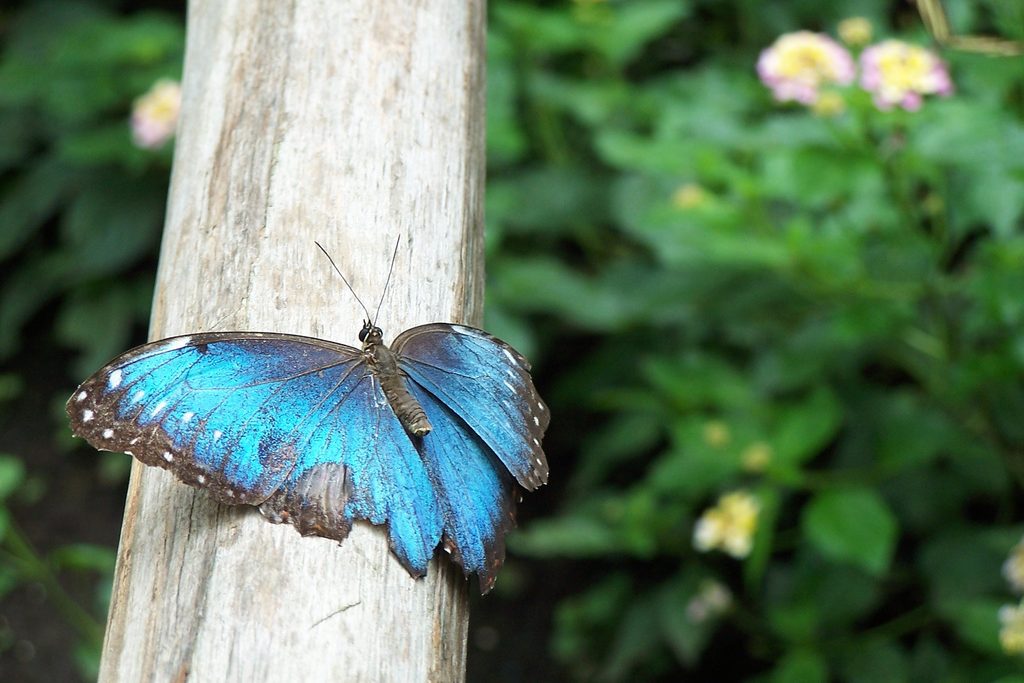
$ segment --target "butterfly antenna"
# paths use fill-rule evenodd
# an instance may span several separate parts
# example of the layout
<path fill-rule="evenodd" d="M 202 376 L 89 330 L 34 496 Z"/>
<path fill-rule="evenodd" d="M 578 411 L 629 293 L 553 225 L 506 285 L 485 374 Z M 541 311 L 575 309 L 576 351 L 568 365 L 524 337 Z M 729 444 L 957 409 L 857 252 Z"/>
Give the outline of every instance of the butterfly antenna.
<path fill-rule="evenodd" d="M 401 240 L 401 234 L 396 240 L 391 263 L 388 274 L 382 294 L 373 318 L 373 325 L 376 325 L 376 320 L 387 291 L 393 271 L 397 255 L 398 248 Z"/>
<path fill-rule="evenodd" d="M 318 241 L 315 241 L 316 246 L 321 250 L 328 259 L 334 269 L 342 279 L 366 314 L 368 320 L 371 318 L 367 308 L 359 298 L 354 289 L 342 272 L 337 266 L 330 255 Z"/>

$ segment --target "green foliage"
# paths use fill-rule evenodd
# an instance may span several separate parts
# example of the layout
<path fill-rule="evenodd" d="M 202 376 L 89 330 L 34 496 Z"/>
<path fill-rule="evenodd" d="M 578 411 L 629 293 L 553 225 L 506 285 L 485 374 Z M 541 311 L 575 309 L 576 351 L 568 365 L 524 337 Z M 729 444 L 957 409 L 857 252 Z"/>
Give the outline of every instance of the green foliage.
<path fill-rule="evenodd" d="M 92 363 L 129 342 L 133 328 L 145 320 L 152 277 L 124 277 L 152 255 L 159 237 L 170 157 L 167 150 L 155 154 L 132 145 L 128 120 L 132 101 L 159 79 L 179 74 L 184 30 L 177 19 L 159 14 L 112 15 L 97 2 L 33 2 L 9 18 L 8 38 L 0 60 L 0 128 L 6 144 L 0 145 L 0 257 L 5 282 L 0 297 L 0 361 L 20 352 L 24 326 L 47 305 L 61 301 L 61 323 L 56 330 L 58 341 L 77 349 Z M 98 306 L 97 295 L 111 305 Z"/>
<path fill-rule="evenodd" d="M 556 513 L 530 522 L 511 542 L 516 553 L 574 563 L 576 580 L 555 614 L 553 652 L 573 677 L 589 680 L 680 679 L 731 680 L 749 675 L 772 681 L 982 680 L 1012 675 L 1018 665 L 999 648 L 997 607 L 1013 600 L 999 568 L 1020 536 L 1016 489 L 1024 480 L 1024 119 L 1021 62 L 949 53 L 957 93 L 947 99 L 928 99 L 919 112 L 880 111 L 855 87 L 843 92 L 845 111 L 830 118 L 775 103 L 755 73 L 756 55 L 783 31 L 834 30 L 838 20 L 857 13 L 873 19 L 876 33 L 919 42 L 920 36 L 890 33 L 883 4 L 574 2 L 557 4 L 507 0 L 493 5 L 490 62 L 489 284 L 488 316 L 495 328 L 535 354 L 554 417 L 549 441 L 556 487 L 564 493 Z M 746 490 L 761 503 L 752 548 L 743 560 L 693 548 L 694 525 L 724 492 Z M 727 585 L 734 602 L 713 619 L 693 618 L 701 577 Z M 960 31 L 992 32 L 1011 22 L 1004 9 L 983 13 L 956 6 L 949 10 Z M 919 21 L 899 7 L 900 27 Z"/>
<path fill-rule="evenodd" d="M 39 334 L 25 334 L 32 322 L 53 319 L 53 338 L 42 341 L 50 354 L 55 344 L 75 351 L 67 376 L 83 377 L 130 343 L 147 318 L 152 287 L 151 265 L 160 235 L 171 151 L 145 151 L 133 145 L 129 123 L 132 102 L 160 78 L 178 76 L 183 48 L 183 28 L 178 18 L 161 14 L 116 15 L 106 2 L 30 2 L 0 12 L 3 43 L 0 60 L 0 362 L 6 364 L 27 353 L 38 354 Z M 15 522 L 17 506 L 31 505 L 46 487 L 62 488 L 46 477 L 29 474 L 34 463 L 12 455 L 0 457 L 0 598 L 23 584 L 43 586 L 50 606 L 71 625 L 78 638 L 67 645 L 84 679 L 95 679 L 113 566 L 114 549 L 78 543 L 59 547 L 46 553 L 37 550 Z M 37 377 L 22 377 L 18 370 L 0 375 L 0 404 L 13 405 Z M 76 574 L 101 586 L 94 605 L 80 606 L 64 586 Z M 15 645 L 8 633 L 0 633 L 0 651 Z"/>

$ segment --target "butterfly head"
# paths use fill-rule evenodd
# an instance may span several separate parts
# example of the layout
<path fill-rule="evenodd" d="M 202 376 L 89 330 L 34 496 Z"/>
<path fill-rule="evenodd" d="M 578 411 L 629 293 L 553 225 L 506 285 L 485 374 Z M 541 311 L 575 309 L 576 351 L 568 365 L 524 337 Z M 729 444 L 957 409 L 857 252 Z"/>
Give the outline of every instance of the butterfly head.
<path fill-rule="evenodd" d="M 358 336 L 360 341 L 366 346 L 379 344 L 383 344 L 383 333 L 381 329 L 373 324 L 374 323 L 366 319 Z"/>

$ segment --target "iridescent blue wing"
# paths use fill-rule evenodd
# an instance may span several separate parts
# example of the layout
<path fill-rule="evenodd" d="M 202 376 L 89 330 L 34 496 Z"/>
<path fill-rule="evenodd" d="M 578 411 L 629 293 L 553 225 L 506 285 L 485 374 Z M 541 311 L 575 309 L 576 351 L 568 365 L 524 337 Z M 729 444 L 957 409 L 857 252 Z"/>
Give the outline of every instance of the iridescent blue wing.
<path fill-rule="evenodd" d="M 399 365 L 408 377 L 435 397 L 464 422 L 490 449 L 524 488 L 532 490 L 547 482 L 548 465 L 541 443 L 550 418 L 547 408 L 534 387 L 526 359 L 504 342 L 478 329 L 454 324 L 435 323 L 409 329 L 398 336 L 390 348 L 399 356 Z"/>
<path fill-rule="evenodd" d="M 428 391 L 411 382 L 408 387 L 422 407 L 433 427 L 432 431 L 419 442 L 418 447 L 435 490 L 443 521 L 443 545 L 456 562 L 461 565 L 465 574 L 477 573 L 483 594 L 491 589 L 505 556 L 505 534 L 514 526 L 515 486 L 514 481 L 484 442 L 449 408 Z"/>
<path fill-rule="evenodd" d="M 259 505 L 272 521 L 294 521 L 299 531 L 343 540 L 355 518 L 388 525 L 391 547 L 410 572 L 421 576 L 441 537 L 441 521 L 430 480 L 419 457 L 358 352 L 355 348 L 316 339 L 288 335 L 253 333 L 208 333 L 168 339 L 138 347 L 117 358 L 83 383 L 67 402 L 73 432 L 100 450 L 127 452 L 146 464 L 168 469 L 187 484 L 208 489 L 222 503 Z"/>
<path fill-rule="evenodd" d="M 309 420 L 297 445 L 298 456 L 292 473 L 275 494 L 260 506 L 260 511 L 273 522 L 291 522 L 302 535 L 316 535 L 342 540 L 347 534 L 354 518 L 388 526 L 391 549 L 410 573 L 416 576 L 424 575 L 442 535 L 442 518 L 432 481 L 417 450 L 387 402 L 377 378 L 368 371 L 358 377 L 343 399 L 325 405 Z"/>
<path fill-rule="evenodd" d="M 170 470 L 185 483 L 206 488 L 221 502 L 258 504 L 271 495 L 287 478 L 297 458 L 294 432 L 315 408 L 337 394 L 362 360 L 355 348 L 302 337 L 256 333 L 210 333 L 164 339 L 127 351 L 85 381 L 68 401 L 67 408 L 73 432 L 100 450 L 127 452 L 146 464 Z"/>

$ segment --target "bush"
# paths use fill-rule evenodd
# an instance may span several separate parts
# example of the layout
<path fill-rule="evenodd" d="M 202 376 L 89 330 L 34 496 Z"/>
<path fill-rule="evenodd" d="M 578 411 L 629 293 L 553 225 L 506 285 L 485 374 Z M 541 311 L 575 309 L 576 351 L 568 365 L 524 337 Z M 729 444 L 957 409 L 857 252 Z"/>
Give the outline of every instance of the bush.
<path fill-rule="evenodd" d="M 755 72 L 756 55 L 784 30 L 832 30 L 844 13 L 794 3 L 788 14 L 773 5 L 653 2 L 544 5 L 504 2 L 493 7 L 490 67 L 490 325 L 499 333 L 538 350 L 552 405 L 553 479 L 567 479 L 557 512 L 529 524 L 512 545 L 518 554 L 559 561 L 551 571 L 572 572 L 571 593 L 556 606 L 553 651 L 574 677 L 599 680 L 678 679 L 681 670 L 712 680 L 988 680 L 1020 670 L 1000 647 L 998 605 L 1009 597 L 999 569 L 1020 534 L 1017 487 L 1024 479 L 1024 303 L 1024 115 L 1020 61 L 950 53 L 957 92 L 946 98 L 927 97 L 918 111 L 882 110 L 856 84 L 828 89 L 830 108 L 776 103 Z M 864 6 L 878 32 L 889 33 L 880 5 Z M 913 44 L 926 42 L 920 30 L 894 33 Z M 985 21 L 958 4 L 964 24 Z"/>

